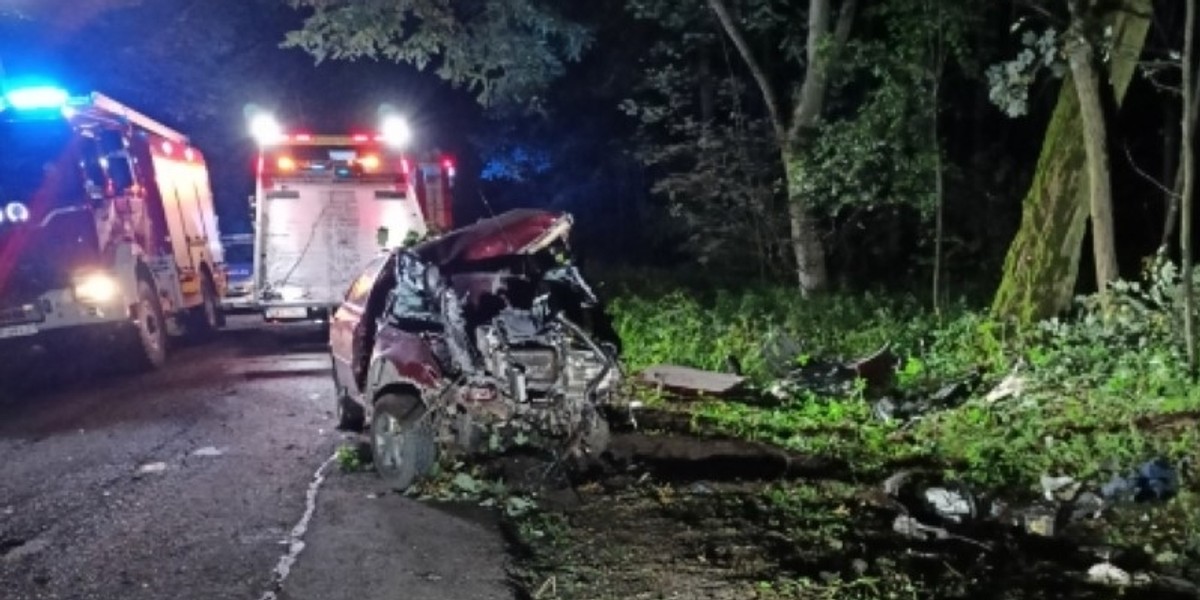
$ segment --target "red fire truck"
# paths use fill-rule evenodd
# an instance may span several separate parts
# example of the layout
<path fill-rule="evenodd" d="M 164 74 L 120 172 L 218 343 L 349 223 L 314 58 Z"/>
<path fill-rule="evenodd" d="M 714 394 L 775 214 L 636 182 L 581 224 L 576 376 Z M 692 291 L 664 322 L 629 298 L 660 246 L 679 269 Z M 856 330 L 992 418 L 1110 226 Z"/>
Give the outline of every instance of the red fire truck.
<path fill-rule="evenodd" d="M 268 115 L 258 115 L 250 125 L 259 146 L 256 191 L 253 201 L 255 218 L 254 288 L 256 304 L 268 321 L 324 319 L 339 304 L 353 277 L 378 253 L 434 231 L 448 231 L 452 226 L 451 201 L 455 169 L 452 158 L 437 154 L 418 154 L 406 151 L 407 129 L 402 123 L 385 123 L 378 134 L 319 135 L 304 133 L 287 133 Z"/>
<path fill-rule="evenodd" d="M 220 302 L 225 285 L 217 224 L 204 157 L 187 137 L 98 92 L 74 97 L 52 85 L 7 89 L 0 104 L 0 344 L 0 355 L 12 362 L 29 355 L 43 354 L 59 345 L 74 349 L 85 338 L 116 345 L 143 368 L 162 366 L 168 349 L 168 335 L 206 332 L 223 325 Z"/>

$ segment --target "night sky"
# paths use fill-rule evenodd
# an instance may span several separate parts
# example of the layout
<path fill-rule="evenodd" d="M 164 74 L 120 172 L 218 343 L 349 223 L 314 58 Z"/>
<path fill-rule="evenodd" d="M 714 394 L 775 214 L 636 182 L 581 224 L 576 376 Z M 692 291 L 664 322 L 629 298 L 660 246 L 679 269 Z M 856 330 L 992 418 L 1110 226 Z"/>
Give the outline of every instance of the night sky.
<path fill-rule="evenodd" d="M 302 50 L 279 48 L 287 32 L 300 26 L 303 15 L 278 0 L 23 0 L 0 0 L 0 56 L 9 82 L 29 77 L 54 81 L 74 92 L 100 91 L 190 136 L 207 157 L 224 233 L 249 231 L 247 198 L 253 191 L 254 146 L 246 131 L 244 108 L 250 102 L 274 110 L 287 127 L 317 133 L 372 131 L 378 106 L 386 101 L 402 109 L 413 123 L 418 149 L 443 150 L 460 157 L 469 190 L 472 159 L 466 138 L 480 111 L 468 94 L 452 89 L 436 77 L 402 65 L 369 61 L 316 63 Z"/>

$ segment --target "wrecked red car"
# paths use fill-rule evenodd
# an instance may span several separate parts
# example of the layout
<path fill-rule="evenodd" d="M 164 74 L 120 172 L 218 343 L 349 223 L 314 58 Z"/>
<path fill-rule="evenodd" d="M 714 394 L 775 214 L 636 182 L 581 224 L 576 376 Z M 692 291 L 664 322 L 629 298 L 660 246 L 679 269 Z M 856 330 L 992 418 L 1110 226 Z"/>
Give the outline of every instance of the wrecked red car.
<path fill-rule="evenodd" d="M 565 213 L 525 209 L 510 211 L 413 246 L 390 251 L 374 259 L 352 285 L 330 322 L 330 339 L 339 426 L 353 430 L 368 425 L 375 468 L 394 488 L 404 490 L 427 473 L 444 453 L 470 455 L 530 444 L 575 458 L 599 455 L 608 443 L 607 407 L 611 407 L 622 375 L 619 363 L 620 341 L 600 301 L 572 261 L 567 242 L 573 219 Z"/>

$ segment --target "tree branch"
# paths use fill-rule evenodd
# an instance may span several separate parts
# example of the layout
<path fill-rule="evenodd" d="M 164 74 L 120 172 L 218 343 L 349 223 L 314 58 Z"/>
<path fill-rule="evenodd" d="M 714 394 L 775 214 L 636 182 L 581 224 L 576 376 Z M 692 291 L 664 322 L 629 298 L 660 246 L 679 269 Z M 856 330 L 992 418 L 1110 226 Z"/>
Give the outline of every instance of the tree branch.
<path fill-rule="evenodd" d="M 760 90 L 767 108 L 775 134 L 781 144 L 785 142 L 786 127 L 776 94 L 765 71 L 754 55 L 740 29 L 729 12 L 724 0 L 708 0 L 709 7 L 713 10 L 726 34 L 734 44 Z"/>
<path fill-rule="evenodd" d="M 1178 195 L 1157 179 L 1138 166 L 1128 146 L 1124 144 L 1124 150 L 1129 164 L 1135 172 L 1137 174 L 1165 194 L 1171 197 L 1178 197 Z"/>
<path fill-rule="evenodd" d="M 810 0 L 809 15 L 809 27 L 807 39 L 807 69 L 800 93 L 800 97 L 793 112 L 791 126 L 788 132 L 789 140 L 796 140 L 803 129 L 813 127 L 822 113 L 830 65 L 833 58 L 845 44 L 856 12 L 857 0 L 846 0 L 842 6 L 835 26 L 830 46 L 822 51 L 822 43 L 829 32 L 830 8 L 830 0 Z"/>

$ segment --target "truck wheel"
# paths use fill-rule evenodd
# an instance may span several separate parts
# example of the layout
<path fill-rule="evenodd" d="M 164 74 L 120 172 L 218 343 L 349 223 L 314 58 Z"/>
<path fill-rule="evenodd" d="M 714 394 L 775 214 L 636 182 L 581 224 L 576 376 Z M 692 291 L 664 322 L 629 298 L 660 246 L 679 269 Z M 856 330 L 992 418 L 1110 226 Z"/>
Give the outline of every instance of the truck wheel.
<path fill-rule="evenodd" d="M 138 298 L 138 318 L 136 324 L 135 364 L 141 370 L 159 369 L 166 361 L 167 335 L 161 304 L 153 285 L 143 277 L 139 277 L 137 282 Z"/>
<path fill-rule="evenodd" d="M 191 316 L 193 330 L 197 337 L 204 338 L 208 337 L 216 330 L 225 325 L 225 320 L 216 291 L 216 287 L 209 275 L 205 274 L 201 283 L 202 295 L 202 303 Z"/>
<path fill-rule="evenodd" d="M 377 401 L 371 425 L 371 444 L 373 461 L 377 471 L 386 484 L 397 491 L 404 492 L 433 468 L 437 459 L 437 448 L 432 421 L 421 401 L 410 394 L 386 394 Z"/>
<path fill-rule="evenodd" d="M 332 367 L 332 376 L 334 385 L 335 405 L 335 412 L 338 429 L 357 433 L 362 431 L 365 423 L 365 417 L 363 407 L 351 398 L 348 387 L 341 384 L 338 377 L 335 363 Z M 336 360 L 331 357 L 331 363 Z"/>

